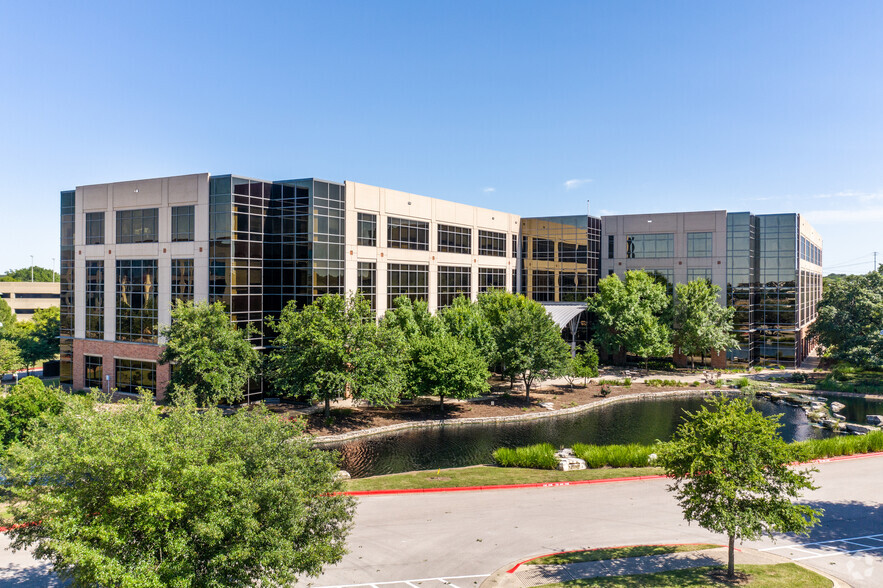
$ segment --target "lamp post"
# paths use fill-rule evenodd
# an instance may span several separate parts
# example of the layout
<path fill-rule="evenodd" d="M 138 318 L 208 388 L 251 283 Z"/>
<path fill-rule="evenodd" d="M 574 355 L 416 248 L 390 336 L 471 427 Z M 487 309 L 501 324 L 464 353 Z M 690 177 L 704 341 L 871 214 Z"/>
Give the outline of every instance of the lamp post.
<path fill-rule="evenodd" d="M 30 255 L 31 259 L 31 282 L 35 281 L 34 280 L 34 262 L 33 255 Z"/>

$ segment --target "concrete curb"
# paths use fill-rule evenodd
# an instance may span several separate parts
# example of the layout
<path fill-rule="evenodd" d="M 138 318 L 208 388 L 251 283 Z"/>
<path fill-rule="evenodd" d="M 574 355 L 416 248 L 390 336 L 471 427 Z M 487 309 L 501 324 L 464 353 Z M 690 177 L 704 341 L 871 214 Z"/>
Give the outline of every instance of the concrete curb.
<path fill-rule="evenodd" d="M 575 407 L 528 414 L 496 417 L 478 417 L 459 419 L 435 421 L 421 421 L 410 423 L 401 423 L 335 435 L 314 437 L 313 444 L 319 446 L 335 444 L 360 438 L 408 430 L 453 426 L 466 426 L 474 424 L 525 421 L 556 417 L 574 414 L 597 409 L 619 403 L 659 398 L 670 398 L 694 396 L 707 396 L 724 392 L 730 392 L 734 390 L 708 389 L 682 390 L 649 392 L 603 399 L 596 402 Z"/>

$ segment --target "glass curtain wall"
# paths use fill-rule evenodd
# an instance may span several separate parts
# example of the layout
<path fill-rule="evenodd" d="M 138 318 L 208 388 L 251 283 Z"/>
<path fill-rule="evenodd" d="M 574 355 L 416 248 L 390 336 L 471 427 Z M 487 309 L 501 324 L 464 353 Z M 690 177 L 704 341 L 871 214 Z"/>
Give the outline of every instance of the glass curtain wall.
<path fill-rule="evenodd" d="M 105 264 L 104 260 L 86 260 L 86 266 L 85 319 L 86 323 L 85 338 L 90 339 L 104 339 L 104 308 Z"/>
<path fill-rule="evenodd" d="M 792 366 L 796 360 L 797 304 L 797 249 L 798 227 L 796 214 L 758 215 L 759 292 L 756 313 L 757 331 L 759 342 L 759 361 L 766 365 L 774 364 Z"/>
<path fill-rule="evenodd" d="M 521 262 L 522 266 L 521 291 L 528 297 L 541 302 L 584 302 L 589 295 L 597 292 L 598 268 L 600 261 L 600 219 L 584 216 L 523 218 L 521 222 L 522 246 Z"/>
<path fill-rule="evenodd" d="M 75 190 L 60 192 L 60 346 L 60 385 L 72 386 L 72 361 L 74 326 L 74 272 Z"/>
<path fill-rule="evenodd" d="M 756 341 L 754 309 L 757 303 L 756 287 L 758 278 L 757 257 L 756 218 L 749 213 L 727 213 L 727 283 L 726 300 L 728 306 L 735 308 L 734 321 L 734 331 L 741 349 L 727 351 L 727 361 L 738 364 L 751 365 L 757 362 L 758 352 Z"/>

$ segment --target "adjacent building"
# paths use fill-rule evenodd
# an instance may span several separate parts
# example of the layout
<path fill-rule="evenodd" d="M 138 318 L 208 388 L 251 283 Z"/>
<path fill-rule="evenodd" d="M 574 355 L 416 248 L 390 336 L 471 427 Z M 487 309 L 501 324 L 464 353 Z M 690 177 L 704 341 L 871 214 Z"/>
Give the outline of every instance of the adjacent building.
<path fill-rule="evenodd" d="M 15 314 L 17 320 L 30 321 L 36 310 L 60 306 L 60 282 L 4 282 L 0 281 L 0 299 L 4 300 Z"/>
<path fill-rule="evenodd" d="M 597 217 L 582 215 L 531 218 L 353 182 L 338 183 L 313 178 L 269 181 L 230 175 L 191 175 L 85 186 L 61 193 L 61 381 L 76 388 L 95 387 L 131 392 L 142 386 L 162 397 L 169 378 L 169 366 L 158 365 L 161 325 L 168 324 L 175 300 L 223 301 L 237 325 L 255 325 L 252 343 L 260 349 L 266 344 L 265 316 L 277 316 L 289 301 L 307 305 L 322 294 L 361 291 L 380 315 L 400 296 L 426 300 L 432 312 L 450 305 L 459 294 L 473 298 L 492 287 L 519 292 L 548 306 L 573 340 L 589 337 L 582 302 L 596 291 L 599 277 L 641 267 L 671 284 L 703 277 L 722 287 L 726 303 L 738 307 L 738 335 L 747 343 L 730 359 L 748 362 L 799 362 L 809 348 L 804 328 L 812 322 L 821 288 L 821 240 L 798 215 L 754 215 L 721 211 Z M 249 385 L 249 400 L 264 393 L 260 381 Z"/>

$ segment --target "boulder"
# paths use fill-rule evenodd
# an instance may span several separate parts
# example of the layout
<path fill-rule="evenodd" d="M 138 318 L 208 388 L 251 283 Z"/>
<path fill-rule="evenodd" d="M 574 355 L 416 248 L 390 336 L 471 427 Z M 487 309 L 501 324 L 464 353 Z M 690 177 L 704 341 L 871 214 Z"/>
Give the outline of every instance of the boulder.
<path fill-rule="evenodd" d="M 554 410 L 554 404 L 551 402 L 541 402 L 543 403 L 539 403 L 539 406 L 548 410 Z"/>
<path fill-rule="evenodd" d="M 351 479 L 351 475 L 345 470 L 338 470 L 335 475 L 335 478 L 339 480 L 346 480 Z"/>
<path fill-rule="evenodd" d="M 571 471 L 588 469 L 585 460 L 573 457 L 566 457 L 564 458 L 559 458 L 557 469 L 563 471 Z"/>
<path fill-rule="evenodd" d="M 831 403 L 831 409 L 833 412 L 838 413 L 845 408 L 845 405 L 836 401 Z"/>
<path fill-rule="evenodd" d="M 867 424 L 878 426 L 883 425 L 883 415 L 866 415 L 866 420 Z"/>
<path fill-rule="evenodd" d="M 854 434 L 863 435 L 873 430 L 873 428 L 869 426 L 852 423 L 845 423 L 846 430 Z"/>

